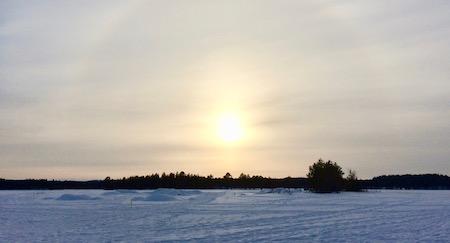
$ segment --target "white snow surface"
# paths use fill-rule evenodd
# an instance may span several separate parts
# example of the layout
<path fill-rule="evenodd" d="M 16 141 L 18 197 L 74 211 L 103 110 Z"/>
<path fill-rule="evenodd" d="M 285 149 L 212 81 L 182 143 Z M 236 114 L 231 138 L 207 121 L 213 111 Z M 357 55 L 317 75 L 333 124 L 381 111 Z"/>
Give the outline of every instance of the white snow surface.
<path fill-rule="evenodd" d="M 0 191 L 0 242 L 167 242 L 180 241 L 203 242 L 353 242 L 450 242 L 450 191 L 419 191 L 391 190 L 371 191 L 362 193 L 316 194 L 294 189 L 236 190 L 188 190 L 160 189 L 143 191 L 123 190 L 110 191 L 96 190 L 15 191 Z"/>

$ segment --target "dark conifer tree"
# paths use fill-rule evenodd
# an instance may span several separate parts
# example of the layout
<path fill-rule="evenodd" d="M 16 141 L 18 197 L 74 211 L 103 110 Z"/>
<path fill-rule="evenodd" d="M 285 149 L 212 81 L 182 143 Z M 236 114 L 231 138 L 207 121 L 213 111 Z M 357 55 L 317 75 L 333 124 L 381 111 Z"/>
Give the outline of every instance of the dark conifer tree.
<path fill-rule="evenodd" d="M 338 192 L 343 189 L 343 181 L 344 183 L 342 168 L 335 162 L 330 161 L 325 162 L 320 158 L 318 161 L 309 167 L 309 172 L 307 175 L 308 180 L 310 184 L 310 189 L 315 192 L 323 193 Z"/>

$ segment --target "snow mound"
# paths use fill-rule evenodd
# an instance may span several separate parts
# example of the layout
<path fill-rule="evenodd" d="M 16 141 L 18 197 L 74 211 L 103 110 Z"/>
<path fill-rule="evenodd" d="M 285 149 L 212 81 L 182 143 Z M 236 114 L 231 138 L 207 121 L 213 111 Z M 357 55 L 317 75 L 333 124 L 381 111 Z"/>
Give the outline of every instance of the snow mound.
<path fill-rule="evenodd" d="M 178 189 L 160 188 L 162 189 L 157 189 L 153 191 L 150 192 L 151 195 L 162 195 L 179 196 L 188 196 L 197 195 L 201 193 L 201 191 L 197 190 L 184 190 Z"/>
<path fill-rule="evenodd" d="M 64 194 L 54 200 L 66 201 L 70 201 L 87 200 L 97 200 L 102 198 L 96 197 L 92 197 L 88 195 L 80 194 L 81 195 L 71 194 Z"/>
<path fill-rule="evenodd" d="M 108 196 L 111 195 L 120 195 L 127 194 L 125 195 L 132 194 L 137 194 L 138 192 L 134 190 L 120 189 L 115 190 L 106 192 L 105 191 L 102 195 Z"/>
<path fill-rule="evenodd" d="M 201 194 L 201 191 L 197 190 L 189 190 L 169 189 L 158 189 L 148 193 L 148 196 L 144 197 L 136 197 L 131 200 L 136 201 L 173 201 L 178 199 L 178 197 L 187 197 Z"/>
<path fill-rule="evenodd" d="M 280 194 L 291 194 L 297 192 L 303 192 L 303 189 L 299 189 L 281 188 L 274 188 L 270 189 L 263 189 L 256 193 L 259 194 L 275 193 Z"/>
<path fill-rule="evenodd" d="M 176 200 L 176 198 L 172 196 L 168 195 L 160 194 L 161 195 L 154 194 L 156 195 L 152 194 L 151 195 L 144 197 L 135 197 L 131 200 L 134 201 L 158 201 L 163 202 L 172 201 Z"/>

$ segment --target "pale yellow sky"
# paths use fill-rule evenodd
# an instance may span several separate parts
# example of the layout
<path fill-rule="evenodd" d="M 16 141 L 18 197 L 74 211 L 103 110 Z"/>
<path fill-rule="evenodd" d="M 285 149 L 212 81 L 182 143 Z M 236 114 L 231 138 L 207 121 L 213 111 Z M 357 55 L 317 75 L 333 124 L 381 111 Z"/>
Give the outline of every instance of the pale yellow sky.
<path fill-rule="evenodd" d="M 450 174 L 449 148 L 450 140 L 450 54 L 450 3 L 445 1 L 223 1 L 23 1 L 0 1 L 0 178 L 43 178 L 88 179 L 180 171 L 221 176 L 228 171 L 235 175 L 242 172 L 274 177 L 305 176 L 308 166 L 319 158 L 335 160 L 346 169 L 355 169 L 363 179 L 382 174 L 427 173 Z M 233 114 L 239 125 L 241 136 L 231 144 L 218 136 L 217 125 L 223 114 Z"/>

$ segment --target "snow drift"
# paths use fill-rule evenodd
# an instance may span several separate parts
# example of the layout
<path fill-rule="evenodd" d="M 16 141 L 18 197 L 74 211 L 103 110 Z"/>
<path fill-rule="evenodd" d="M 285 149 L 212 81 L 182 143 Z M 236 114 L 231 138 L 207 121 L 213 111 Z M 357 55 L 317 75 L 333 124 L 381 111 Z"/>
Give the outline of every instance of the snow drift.
<path fill-rule="evenodd" d="M 96 197 L 92 197 L 88 195 L 80 194 L 81 195 L 71 194 L 63 194 L 55 199 L 55 200 L 64 201 L 69 201 L 86 200 L 98 200 L 102 198 Z"/>
<path fill-rule="evenodd" d="M 148 193 L 148 195 L 144 197 L 140 196 L 139 197 L 135 197 L 131 200 L 136 201 L 172 201 L 177 200 L 181 198 L 197 195 L 201 194 L 201 191 L 197 190 L 191 190 L 169 189 L 158 189 Z"/>

